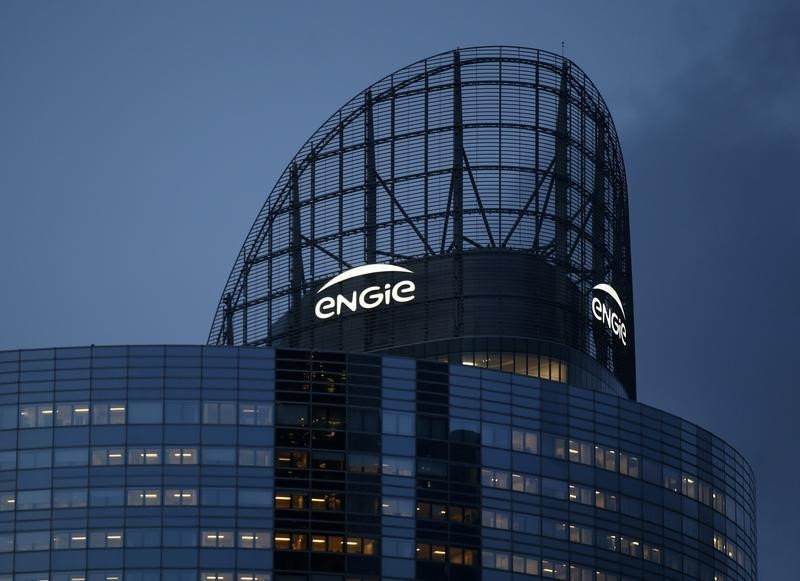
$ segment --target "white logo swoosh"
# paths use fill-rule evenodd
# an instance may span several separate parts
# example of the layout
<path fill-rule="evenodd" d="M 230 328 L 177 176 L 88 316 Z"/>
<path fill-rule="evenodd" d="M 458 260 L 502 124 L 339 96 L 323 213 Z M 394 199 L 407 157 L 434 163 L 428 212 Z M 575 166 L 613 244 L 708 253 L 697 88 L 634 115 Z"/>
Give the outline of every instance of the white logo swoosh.
<path fill-rule="evenodd" d="M 605 292 L 612 297 L 619 307 L 624 317 L 626 317 L 620 298 L 614 288 L 607 284 L 602 283 L 593 287 L 593 290 L 600 290 Z"/>
<path fill-rule="evenodd" d="M 411 270 L 401 267 L 389 264 L 371 264 L 355 267 L 336 276 L 320 288 L 317 292 L 317 294 L 323 291 L 333 285 L 351 278 L 381 272 L 396 272 L 413 273 Z"/>

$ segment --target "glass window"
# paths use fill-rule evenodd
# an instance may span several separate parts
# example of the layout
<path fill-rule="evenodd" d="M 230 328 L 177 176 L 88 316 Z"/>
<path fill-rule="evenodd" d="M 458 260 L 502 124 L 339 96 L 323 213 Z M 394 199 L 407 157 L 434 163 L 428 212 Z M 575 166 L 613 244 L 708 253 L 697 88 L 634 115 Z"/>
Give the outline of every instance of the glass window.
<path fill-rule="evenodd" d="M 197 533 L 195 529 L 189 528 L 164 528 L 162 533 L 163 539 L 163 545 L 169 547 L 192 547 L 197 546 Z M 192 581 L 195 581 L 193 577 Z"/>
<path fill-rule="evenodd" d="M 35 449 L 33 450 L 20 450 L 18 453 L 18 468 L 22 469 L 31 468 L 47 468 L 51 466 L 52 458 L 52 451 L 49 449 Z"/>
<path fill-rule="evenodd" d="M 0 453 L 0 470 L 14 470 L 16 467 L 16 451 L 4 451 Z"/>
<path fill-rule="evenodd" d="M 128 547 L 157 547 L 161 546 L 161 530 L 156 528 L 127 528 L 125 535 L 125 545 Z"/>
<path fill-rule="evenodd" d="M 56 405 L 55 425 L 60 426 L 71 426 L 88 425 L 90 417 L 90 408 L 88 403 L 65 403 Z"/>
<path fill-rule="evenodd" d="M 555 436 L 548 434 L 542 434 L 542 451 L 544 455 L 551 457 L 562 459 L 566 459 L 566 438 Z"/>
<path fill-rule="evenodd" d="M 279 468 L 308 468 L 308 453 L 303 451 L 289 450 L 277 450 L 276 454 L 277 466 Z"/>
<path fill-rule="evenodd" d="M 270 549 L 271 534 L 267 531 L 240 531 L 238 535 L 238 547 L 248 549 Z"/>
<path fill-rule="evenodd" d="M 122 531 L 93 531 L 89 533 L 89 546 L 92 548 L 121 548 L 123 545 L 123 536 Z"/>
<path fill-rule="evenodd" d="M 236 424 L 237 418 L 237 406 L 235 402 L 203 402 L 203 424 L 226 424 L 231 425 Z"/>
<path fill-rule="evenodd" d="M 663 485 L 664 487 L 677 493 L 681 492 L 681 475 L 679 471 L 668 466 L 663 466 Z"/>
<path fill-rule="evenodd" d="M 54 531 L 52 537 L 52 547 L 54 550 L 73 549 L 84 549 L 87 545 L 87 534 L 85 530 L 80 530 L 76 531 Z"/>
<path fill-rule="evenodd" d="M 16 506 L 16 499 L 14 493 L 10 492 L 0 493 L 0 511 L 11 511 L 15 510 Z"/>
<path fill-rule="evenodd" d="M 50 503 L 51 491 L 48 489 L 41 490 L 19 490 L 16 500 L 16 506 L 17 510 L 22 510 L 45 509 L 50 508 Z"/>
<path fill-rule="evenodd" d="M 302 551 L 307 550 L 306 534 L 301 533 L 287 533 L 275 532 L 275 549 L 280 550 Z"/>
<path fill-rule="evenodd" d="M 380 415 L 377 411 L 373 410 L 354 408 L 349 408 L 347 421 L 351 431 L 367 432 L 373 434 L 380 433 Z"/>
<path fill-rule="evenodd" d="M 0 533 L 0 553 L 7 552 L 13 552 L 14 548 L 14 535 L 11 533 Z M 9 581 L 12 577 L 8 577 Z"/>
<path fill-rule="evenodd" d="M 352 452 L 348 454 L 348 468 L 350 472 L 369 473 L 378 473 L 381 469 L 380 455 L 374 454 Z"/>
<path fill-rule="evenodd" d="M 595 458 L 595 465 L 600 468 L 612 471 L 617 471 L 617 457 L 616 450 L 602 446 L 596 445 L 594 446 Z"/>
<path fill-rule="evenodd" d="M 697 499 L 698 483 L 697 478 L 689 475 L 684 474 L 682 477 L 682 494 L 691 498 Z"/>
<path fill-rule="evenodd" d="M 449 439 L 453 441 L 473 444 L 480 442 L 481 423 L 476 420 L 470 420 L 462 418 L 451 418 L 450 423 L 450 430 Z"/>
<path fill-rule="evenodd" d="M 88 448 L 56 448 L 54 451 L 54 466 L 85 466 L 88 462 Z"/>
<path fill-rule="evenodd" d="M 383 433 L 387 434 L 406 435 L 410 436 L 414 435 L 415 416 L 411 413 L 405 412 L 383 411 Z"/>
<path fill-rule="evenodd" d="M 50 538 L 49 531 L 31 531 L 29 532 L 18 532 L 16 535 L 16 551 L 24 551 L 49 550 L 50 546 Z"/>
<path fill-rule="evenodd" d="M 277 509 L 296 509 L 301 510 L 307 507 L 306 498 L 305 494 L 280 491 L 274 495 L 275 507 Z M 324 502 L 324 498 L 320 498 L 318 502 Z"/>
<path fill-rule="evenodd" d="M 512 485 L 512 489 L 517 492 L 523 492 L 533 494 L 539 494 L 539 481 L 538 477 L 521 474 L 512 473 L 511 477 Z"/>
<path fill-rule="evenodd" d="M 198 500 L 198 496 L 195 489 L 166 489 L 164 493 L 164 504 L 167 505 L 192 506 L 197 505 Z"/>
<path fill-rule="evenodd" d="M 550 578 L 562 580 L 568 580 L 568 567 L 566 563 L 543 559 L 542 558 L 541 564 L 542 576 L 545 578 Z"/>
<path fill-rule="evenodd" d="M 304 404 L 295 404 L 279 403 L 276 407 L 276 425 L 281 426 L 308 427 L 310 423 L 308 409 L 308 405 Z"/>
<path fill-rule="evenodd" d="M 52 496 L 52 504 L 53 508 L 68 508 L 83 507 L 87 506 L 87 489 L 54 489 Z"/>
<path fill-rule="evenodd" d="M 217 548 L 222 547 L 234 547 L 234 535 L 233 531 L 225 530 L 204 530 L 201 534 L 201 547 L 213 547 Z"/>
<path fill-rule="evenodd" d="M 225 572 L 215 572 L 203 571 L 199 577 L 204 581 L 233 581 L 233 574 Z"/>
<path fill-rule="evenodd" d="M 539 450 L 539 433 L 525 430 L 515 429 L 512 432 L 512 449 L 516 451 L 520 451 L 537 454 Z"/>
<path fill-rule="evenodd" d="M 190 465 L 198 463 L 198 448 L 167 448 L 165 451 L 165 456 L 167 464 Z"/>
<path fill-rule="evenodd" d="M 103 403 L 94 403 L 92 407 L 92 423 L 97 425 L 114 424 L 124 424 L 126 420 L 126 407 L 124 403 L 114 402 L 116 403 L 101 402 Z"/>
<path fill-rule="evenodd" d="M 210 447 L 204 447 L 202 450 L 202 458 L 203 464 L 226 465 L 232 465 L 236 463 L 236 448 Z"/>
<path fill-rule="evenodd" d="M 271 506 L 271 498 L 270 491 L 266 489 L 248 488 L 238 488 L 238 506 L 257 507 L 267 507 Z"/>
<path fill-rule="evenodd" d="M 161 464 L 161 457 L 160 448 L 128 448 L 128 463 L 133 465 L 156 464 Z"/>
<path fill-rule="evenodd" d="M 165 423 L 172 424 L 192 424 L 199 423 L 200 419 L 200 409 L 199 402 L 194 401 L 168 400 L 165 403 Z"/>
<path fill-rule="evenodd" d="M 344 464 L 344 454 L 341 452 L 326 451 L 314 450 L 312 453 L 312 468 L 322 470 L 330 470 L 343 471 L 345 467 Z"/>
<path fill-rule="evenodd" d="M 15 429 L 17 426 L 17 410 L 16 406 L 0 406 L 0 429 Z"/>
<path fill-rule="evenodd" d="M 272 405 L 265 403 L 243 403 L 239 405 L 239 425 L 248 425 L 267 426 L 272 425 Z"/>
<path fill-rule="evenodd" d="M 412 558 L 414 554 L 414 545 L 412 540 L 408 539 L 389 538 L 383 537 L 383 555 L 386 557 L 393 557 Z"/>
<path fill-rule="evenodd" d="M 589 527 L 573 524 L 569 524 L 569 538 L 570 542 L 589 545 L 593 545 L 593 529 Z"/>
<path fill-rule="evenodd" d="M 252 466 L 267 467 L 272 465 L 272 454 L 270 449 L 266 448 L 239 448 L 239 465 L 244 466 Z"/>
<path fill-rule="evenodd" d="M 592 465 L 593 461 L 592 446 L 588 443 L 570 439 L 568 443 L 569 461 L 588 465 Z"/>
<path fill-rule="evenodd" d="M 513 530 L 530 534 L 540 534 L 540 520 L 538 516 L 534 516 L 517 513 L 513 513 Z"/>
<path fill-rule="evenodd" d="M 569 531 L 567 523 L 550 519 L 542 519 L 541 523 L 542 527 L 542 535 L 548 537 L 562 539 L 566 540 L 568 537 L 568 531 Z"/>
<path fill-rule="evenodd" d="M 218 487 L 206 487 L 201 489 L 201 501 L 204 506 L 234 506 L 236 503 L 236 488 Z"/>
<path fill-rule="evenodd" d="M 662 561 L 662 553 L 660 548 L 651 544 L 647 543 L 643 543 L 643 548 L 642 555 L 645 560 L 651 561 L 660 564 Z"/>
<path fill-rule="evenodd" d="M 415 463 L 413 458 L 390 456 L 383 456 L 382 467 L 383 474 L 414 477 L 414 473 Z"/>
<path fill-rule="evenodd" d="M 128 489 L 127 496 L 127 504 L 130 506 L 156 506 L 161 504 L 161 490 L 156 488 L 154 489 Z"/>
<path fill-rule="evenodd" d="M 92 465 L 122 465 L 125 461 L 125 448 L 94 448 L 92 451 Z"/>
<path fill-rule="evenodd" d="M 162 423 L 163 413 L 163 406 L 161 401 L 129 401 L 128 408 L 128 423 L 137 424 L 158 424 Z"/>
<path fill-rule="evenodd" d="M 502 529 L 510 529 L 510 513 L 506 511 L 487 509 L 482 509 L 482 525 L 486 527 Z"/>
<path fill-rule="evenodd" d="M 101 506 L 120 506 L 124 504 L 124 489 L 118 488 L 90 488 L 90 505 L 94 507 Z"/>
<path fill-rule="evenodd" d="M 498 447 L 506 449 L 509 447 L 510 432 L 510 428 L 507 426 L 489 423 L 483 423 L 481 433 L 481 441 L 484 446 L 489 446 Z"/>
<path fill-rule="evenodd" d="M 408 498 L 390 497 L 384 497 L 382 503 L 382 511 L 384 515 L 406 517 L 413 517 L 415 513 L 415 505 L 412 499 Z"/>
<path fill-rule="evenodd" d="M 541 478 L 541 485 L 542 495 L 553 498 L 564 499 L 568 499 L 568 483 L 564 481 L 546 478 Z"/>
<path fill-rule="evenodd" d="M 595 496 L 596 496 L 594 488 L 582 485 L 574 484 L 569 484 L 568 490 L 569 494 L 569 501 L 587 505 L 595 505 Z"/>
<path fill-rule="evenodd" d="M 624 452 L 620 452 L 620 461 L 619 463 L 620 473 L 633 478 L 639 478 L 639 458 Z"/>
<path fill-rule="evenodd" d="M 419 459 L 417 463 L 417 473 L 420 478 L 447 478 L 448 466 L 447 462 L 438 461 L 426 459 Z"/>
<path fill-rule="evenodd" d="M 336 493 L 316 493 L 311 496 L 310 502 L 311 510 L 342 511 L 343 509 L 343 496 Z"/>
<path fill-rule="evenodd" d="M 598 490 L 595 490 L 594 497 L 595 495 L 595 507 L 612 511 L 618 511 L 617 495 Z"/>
<path fill-rule="evenodd" d="M 509 489 L 510 485 L 510 473 L 505 471 L 490 469 L 481 469 L 481 477 L 482 485 L 495 488 L 505 489 Z"/>
<path fill-rule="evenodd" d="M 49 404 L 43 404 L 39 405 L 33 405 L 23 406 L 19 408 L 19 428 L 46 427 L 52 426 L 53 422 L 54 410 L 53 406 Z"/>

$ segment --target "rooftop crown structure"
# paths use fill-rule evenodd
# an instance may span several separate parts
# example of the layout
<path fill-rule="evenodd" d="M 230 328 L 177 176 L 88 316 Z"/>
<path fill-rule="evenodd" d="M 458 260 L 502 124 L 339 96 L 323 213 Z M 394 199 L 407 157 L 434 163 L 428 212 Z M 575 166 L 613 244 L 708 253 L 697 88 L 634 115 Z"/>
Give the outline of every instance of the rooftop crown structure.
<path fill-rule="evenodd" d="M 209 335 L 209 344 L 393 352 L 511 370 L 519 367 L 508 354 L 542 355 L 535 367 L 558 365 L 569 371 L 571 382 L 635 397 L 635 356 L 627 188 L 620 146 L 609 111 L 594 85 L 574 63 L 551 52 L 515 47 L 484 47 L 454 50 L 414 63 L 371 85 L 334 113 L 307 141 L 285 169 L 255 220 L 230 274 Z M 314 313 L 321 286 L 342 272 L 372 264 L 390 264 L 410 270 L 414 298 L 401 306 L 358 294 L 371 285 L 383 289 L 399 280 L 395 275 L 373 276 L 346 284 Z M 597 290 L 598 284 L 615 292 L 616 302 Z M 465 352 L 487 354 L 479 362 L 476 355 L 458 357 Z"/>

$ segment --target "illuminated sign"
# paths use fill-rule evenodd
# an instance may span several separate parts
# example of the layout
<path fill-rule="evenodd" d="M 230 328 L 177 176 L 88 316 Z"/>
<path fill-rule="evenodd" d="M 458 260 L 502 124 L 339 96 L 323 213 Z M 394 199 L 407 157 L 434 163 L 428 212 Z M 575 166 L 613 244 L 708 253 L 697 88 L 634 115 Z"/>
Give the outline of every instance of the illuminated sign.
<path fill-rule="evenodd" d="M 627 330 L 625 322 L 626 317 L 620 297 L 613 287 L 605 283 L 601 283 L 593 287 L 593 291 L 601 291 L 611 298 L 619 310 L 618 314 L 613 304 L 610 308 L 605 301 L 601 301 L 597 296 L 593 296 L 591 302 L 591 310 L 594 318 L 607 326 L 612 332 L 616 336 L 620 339 L 623 345 L 627 346 L 626 340 Z"/>
<path fill-rule="evenodd" d="M 344 308 L 354 313 L 359 307 L 363 309 L 372 309 L 384 304 L 408 302 L 414 300 L 416 287 L 413 281 L 405 279 L 395 283 L 386 283 L 381 286 L 369 286 L 360 291 L 354 290 L 349 295 L 339 294 L 332 296 L 323 296 L 316 303 L 314 311 L 317 318 L 326 319 L 341 314 Z M 369 264 L 350 269 L 334 277 L 321 287 L 316 293 L 319 294 L 337 284 L 353 278 L 374 274 L 390 272 L 414 274 L 409 269 L 389 264 Z"/>

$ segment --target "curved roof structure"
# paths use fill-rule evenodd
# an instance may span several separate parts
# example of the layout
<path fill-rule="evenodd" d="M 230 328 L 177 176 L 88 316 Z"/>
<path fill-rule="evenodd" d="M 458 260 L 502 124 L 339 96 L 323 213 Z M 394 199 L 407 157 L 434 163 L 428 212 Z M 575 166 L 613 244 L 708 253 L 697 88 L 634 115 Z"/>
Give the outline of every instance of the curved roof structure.
<path fill-rule="evenodd" d="M 461 257 L 480 252 L 517 252 L 534 258 L 560 275 L 552 298 L 579 321 L 568 333 L 544 338 L 575 346 L 607 368 L 629 386 L 634 386 L 633 313 L 626 179 L 621 151 L 610 113 L 595 86 L 573 62 L 553 53 L 529 48 L 494 46 L 458 49 L 427 58 L 396 71 L 360 92 L 326 120 L 293 157 L 267 198 L 239 252 L 217 308 L 208 339 L 209 344 L 266 345 L 331 348 L 302 338 L 304 329 L 313 323 L 298 314 L 304 301 L 329 279 L 359 265 L 381 263 L 415 263 L 435 257 L 451 257 L 455 262 L 450 272 L 458 286 L 463 269 Z M 610 334 L 593 322 L 588 300 L 597 284 L 609 284 L 616 290 L 627 314 L 629 348 L 623 353 Z M 464 335 L 463 308 L 455 310 L 452 336 Z"/>

